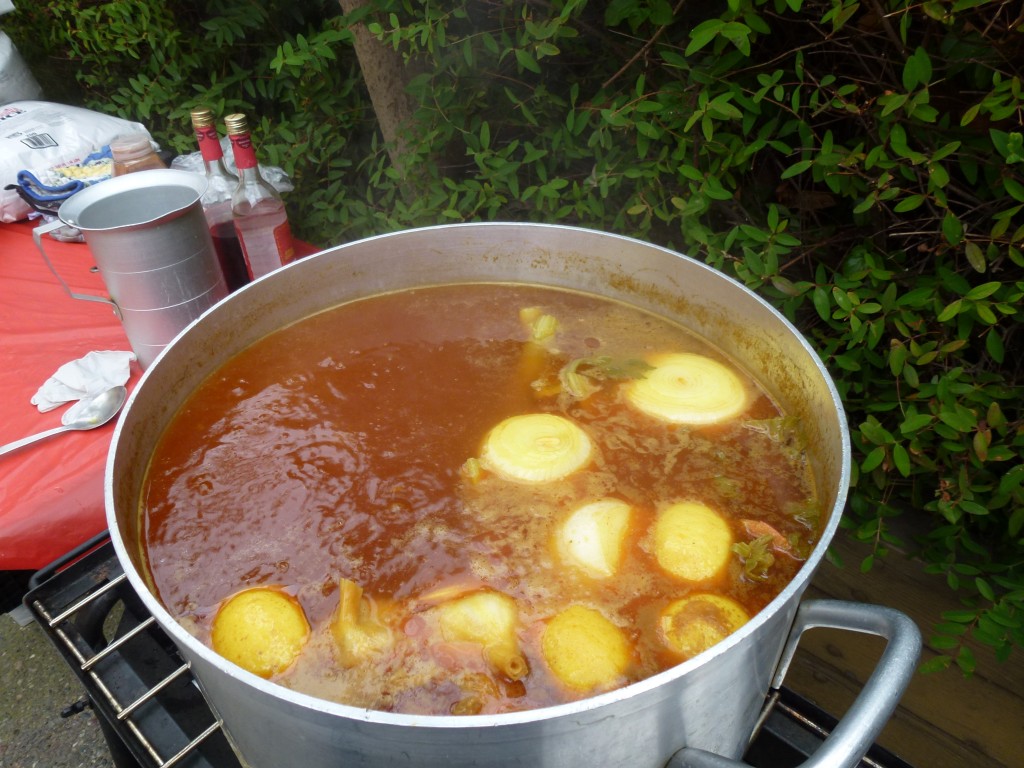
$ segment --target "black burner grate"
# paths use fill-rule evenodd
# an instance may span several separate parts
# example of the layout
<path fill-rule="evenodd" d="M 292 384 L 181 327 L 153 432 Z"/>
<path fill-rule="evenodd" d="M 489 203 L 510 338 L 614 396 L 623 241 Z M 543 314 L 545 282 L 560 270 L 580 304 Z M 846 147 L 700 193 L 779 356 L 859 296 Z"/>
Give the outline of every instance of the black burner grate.
<path fill-rule="evenodd" d="M 106 534 L 101 534 L 33 576 L 24 602 L 52 642 L 81 680 L 108 742 L 116 768 L 240 768 L 240 764 L 183 659 L 130 586 Z M 834 725 L 835 719 L 785 688 L 769 696 L 761 726 L 744 759 L 753 768 L 794 768 L 815 751 Z M 908 764 L 875 746 L 861 762 L 860 768 L 912 768 Z"/>
<path fill-rule="evenodd" d="M 236 768 L 240 765 L 182 657 L 130 586 L 106 536 L 100 536 L 34 576 L 24 603 L 80 680 L 97 715 L 117 768 Z"/>

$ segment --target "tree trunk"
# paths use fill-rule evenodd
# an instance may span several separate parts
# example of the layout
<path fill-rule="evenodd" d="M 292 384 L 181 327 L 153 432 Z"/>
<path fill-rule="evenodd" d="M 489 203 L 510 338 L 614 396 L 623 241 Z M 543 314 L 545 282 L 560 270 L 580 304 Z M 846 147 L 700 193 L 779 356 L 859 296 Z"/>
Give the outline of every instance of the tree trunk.
<path fill-rule="evenodd" d="M 407 170 L 404 165 L 406 143 L 402 133 L 402 127 L 410 122 L 413 115 L 413 104 L 406 92 L 408 71 L 399 53 L 392 48 L 382 44 L 370 33 L 365 24 L 360 22 L 351 27 L 354 37 L 354 46 L 363 76 L 380 129 L 387 146 L 392 164 L 404 180 Z M 366 6 L 373 0 L 338 0 L 342 10 L 347 16 Z"/>

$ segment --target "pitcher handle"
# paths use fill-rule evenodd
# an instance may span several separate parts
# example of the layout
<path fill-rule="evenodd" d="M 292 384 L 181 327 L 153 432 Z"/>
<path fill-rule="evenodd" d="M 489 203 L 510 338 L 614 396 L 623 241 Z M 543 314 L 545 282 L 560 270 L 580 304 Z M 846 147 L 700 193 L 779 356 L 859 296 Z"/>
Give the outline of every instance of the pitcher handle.
<path fill-rule="evenodd" d="M 112 306 L 115 314 L 121 320 L 121 313 L 116 303 L 109 298 L 93 295 L 76 293 L 71 290 L 69 286 L 58 272 L 49 258 L 43 245 L 42 236 L 54 230 L 66 225 L 61 219 L 38 226 L 33 229 L 33 239 L 44 260 L 49 268 L 71 298 L 107 303 Z"/>
<path fill-rule="evenodd" d="M 913 620 L 901 612 L 884 606 L 833 600 L 808 600 L 800 606 L 772 684 L 773 689 L 780 688 L 804 631 L 817 627 L 844 629 L 881 636 L 888 642 L 876 667 L 848 711 L 814 754 L 801 764 L 799 768 L 854 768 L 868 750 L 890 717 L 914 673 L 921 651 L 921 634 Z M 665 768 L 742 768 L 746 764 L 699 749 L 686 747 L 674 754 Z"/>

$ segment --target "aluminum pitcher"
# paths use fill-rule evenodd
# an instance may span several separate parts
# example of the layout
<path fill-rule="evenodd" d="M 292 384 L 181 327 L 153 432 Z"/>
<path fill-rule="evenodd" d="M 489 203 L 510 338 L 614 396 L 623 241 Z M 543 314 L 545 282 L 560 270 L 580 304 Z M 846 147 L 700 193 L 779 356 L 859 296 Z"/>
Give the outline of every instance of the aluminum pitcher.
<path fill-rule="evenodd" d="M 228 294 L 200 202 L 207 183 L 204 177 L 190 172 L 164 169 L 138 172 L 113 178 L 86 188 L 62 203 L 57 213 L 58 220 L 36 228 L 32 235 L 49 268 L 72 298 L 110 303 L 121 322 L 141 366 L 146 369 L 181 330 Z M 73 292 L 54 267 L 44 249 L 42 235 L 65 225 L 81 230 L 111 298 Z"/>

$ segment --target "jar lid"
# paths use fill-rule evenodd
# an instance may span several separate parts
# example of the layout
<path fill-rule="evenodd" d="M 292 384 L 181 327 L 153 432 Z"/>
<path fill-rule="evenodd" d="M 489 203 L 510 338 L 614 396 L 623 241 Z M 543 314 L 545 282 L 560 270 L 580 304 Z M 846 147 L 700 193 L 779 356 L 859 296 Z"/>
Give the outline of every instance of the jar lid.
<path fill-rule="evenodd" d="M 153 148 L 149 137 L 141 132 L 117 137 L 108 144 L 115 160 L 128 160 L 137 159 L 153 152 Z"/>

